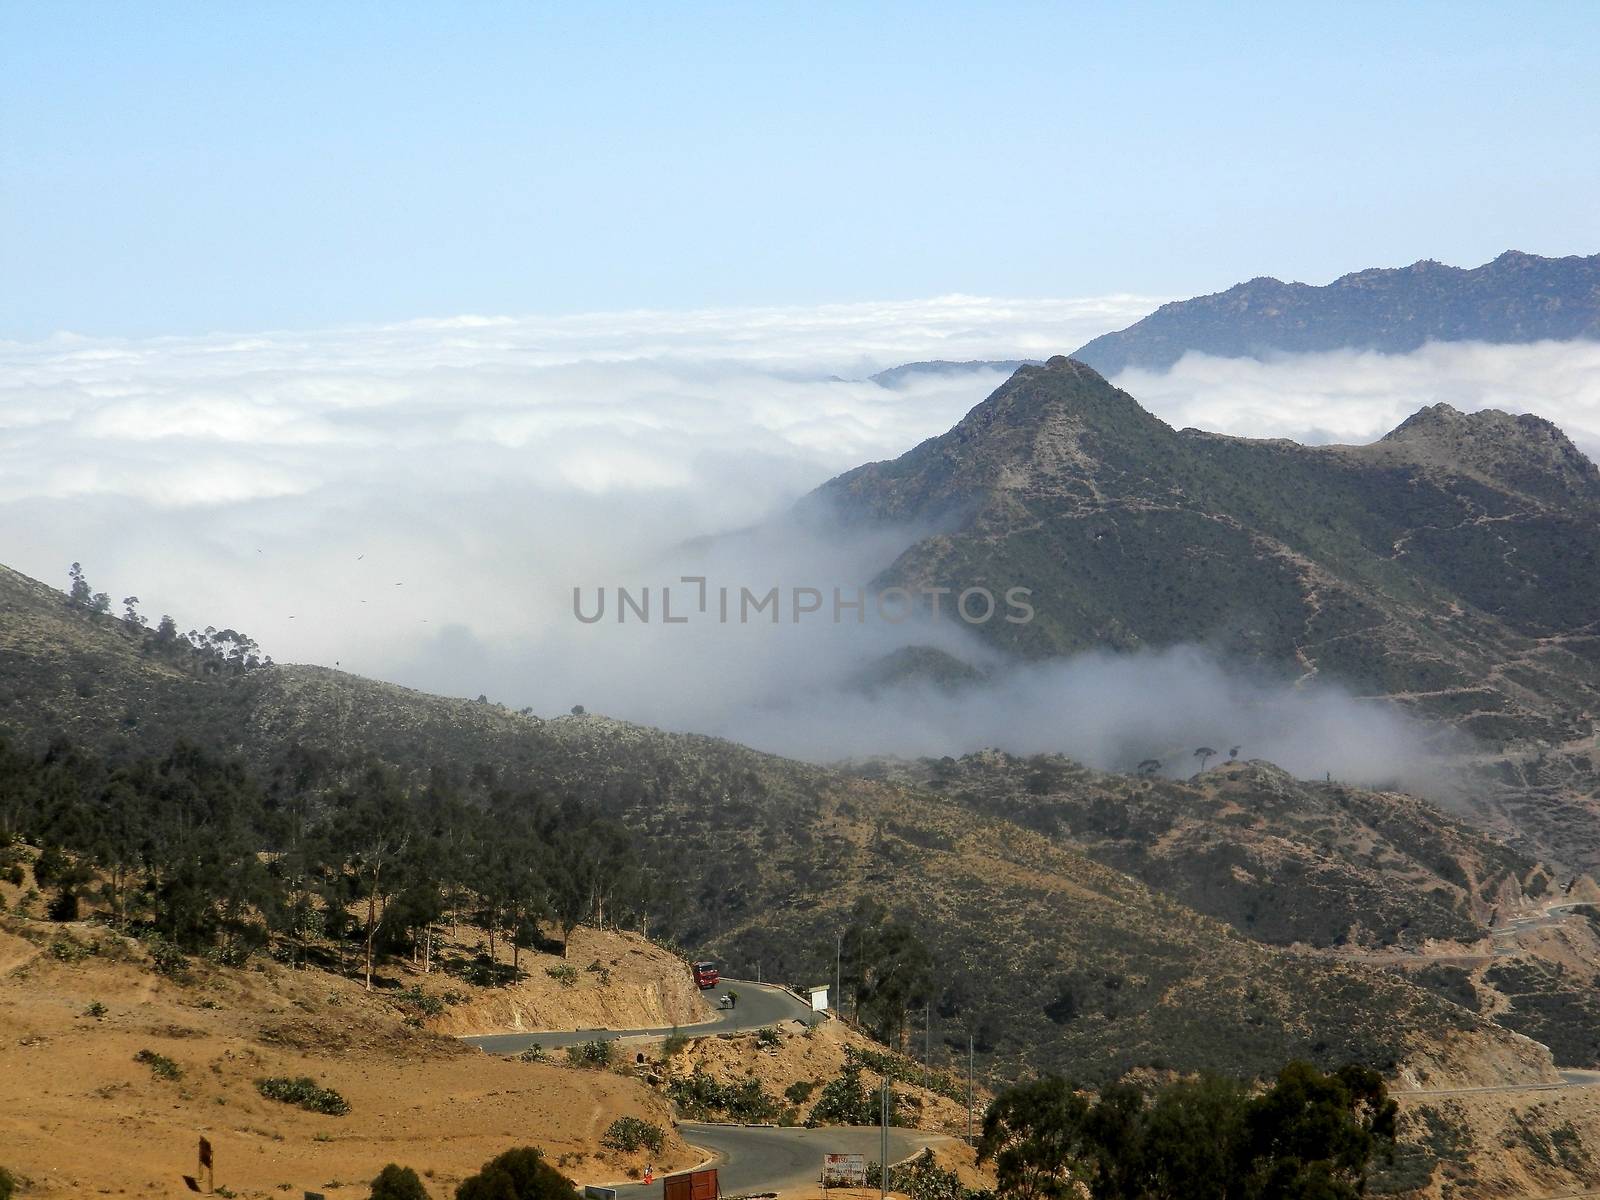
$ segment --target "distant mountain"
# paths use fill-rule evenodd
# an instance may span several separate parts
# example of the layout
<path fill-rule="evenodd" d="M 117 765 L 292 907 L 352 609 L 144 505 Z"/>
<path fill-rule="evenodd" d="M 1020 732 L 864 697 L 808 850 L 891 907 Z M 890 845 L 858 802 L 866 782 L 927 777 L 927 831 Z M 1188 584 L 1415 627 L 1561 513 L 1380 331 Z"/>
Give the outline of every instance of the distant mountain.
<path fill-rule="evenodd" d="M 931 360 L 907 363 L 881 371 L 869 377 L 870 381 L 875 382 L 885 387 L 896 388 L 913 379 L 925 376 L 944 376 L 982 371 L 996 371 L 1013 372 L 1022 365 L 1037 365 L 1039 360 L 972 360 L 964 361 Z"/>
<path fill-rule="evenodd" d="M 1371 446 L 1311 446 L 1173 430 L 1083 363 L 1059 356 L 1042 367 L 1024 367 L 956 426 L 892 461 L 862 466 L 824 485 L 805 503 L 845 523 L 898 523 L 935 529 L 886 566 L 878 582 L 915 588 L 1030 587 L 1036 617 L 1025 625 L 995 621 L 975 628 L 1024 659 L 1195 642 L 1296 678 L 1322 677 L 1457 725 L 1488 751 L 1522 828 L 1547 852 L 1588 867 L 1600 863 L 1600 826 L 1590 798 L 1600 783 L 1595 720 L 1600 704 L 1600 473 L 1553 424 L 1536 417 L 1430 407 Z"/>
<path fill-rule="evenodd" d="M 1167 304 L 1129 328 L 1094 339 L 1071 355 L 1109 376 L 1133 367 L 1165 370 L 1190 350 L 1220 357 L 1269 357 L 1274 354 L 1351 349 L 1406 353 L 1430 341 L 1475 341 L 1511 343 L 1600 337 L 1600 256 L 1549 258 L 1511 251 L 1476 269 L 1461 269 L 1426 260 L 1401 269 L 1370 269 L 1346 275 L 1323 287 L 1259 277 L 1212 295 Z"/>

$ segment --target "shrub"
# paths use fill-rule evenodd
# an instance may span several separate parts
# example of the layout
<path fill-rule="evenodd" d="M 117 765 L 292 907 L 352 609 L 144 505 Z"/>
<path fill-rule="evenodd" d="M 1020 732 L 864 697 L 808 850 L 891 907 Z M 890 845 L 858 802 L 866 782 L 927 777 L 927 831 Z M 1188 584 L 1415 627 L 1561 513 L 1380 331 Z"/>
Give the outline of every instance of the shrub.
<path fill-rule="evenodd" d="M 657 1154 L 661 1152 L 664 1142 L 664 1131 L 658 1126 L 635 1117 L 628 1116 L 617 1119 L 607 1129 L 601 1140 L 603 1145 L 619 1151 L 631 1153 L 642 1148 Z"/>
<path fill-rule="evenodd" d="M 859 1064 L 847 1061 L 843 1074 L 825 1085 L 806 1122 L 811 1127 L 824 1124 L 858 1126 L 878 1124 L 880 1118 L 880 1097 L 875 1090 L 869 1091 L 863 1083 Z M 900 1124 L 899 1101 L 891 1089 L 889 1097 L 889 1119 L 891 1124 Z"/>
<path fill-rule="evenodd" d="M 340 1116 L 349 1113 L 349 1105 L 335 1090 L 323 1088 L 310 1078 L 269 1077 L 256 1080 L 257 1090 L 266 1098 L 294 1105 L 306 1110 L 327 1115 Z"/>
<path fill-rule="evenodd" d="M 86 1008 L 83 1015 L 98 1020 L 107 1015 L 108 1009 L 102 1002 L 97 1000 L 90 1003 Z"/>
<path fill-rule="evenodd" d="M 578 1193 L 572 1183 L 545 1161 L 540 1151 L 529 1146 L 505 1152 L 484 1165 L 480 1173 L 463 1181 L 456 1190 L 456 1200 L 578 1200 Z"/>
<path fill-rule="evenodd" d="M 684 1051 L 690 1043 L 690 1038 L 674 1027 L 672 1032 L 665 1040 L 663 1044 L 663 1056 L 669 1059 Z"/>
<path fill-rule="evenodd" d="M 369 1200 L 430 1200 L 428 1192 L 414 1170 L 391 1163 L 386 1165 L 372 1183 Z"/>
<path fill-rule="evenodd" d="M 751 1078 L 736 1084 L 723 1084 L 698 1069 L 691 1077 L 672 1080 L 666 1088 L 669 1096 L 690 1119 L 712 1119 L 723 1116 L 738 1122 L 753 1123 L 772 1121 L 780 1113 L 777 1101 L 765 1092 L 758 1080 Z"/>
<path fill-rule="evenodd" d="M 519 1061 L 527 1063 L 547 1062 L 549 1057 L 539 1043 L 534 1043 L 518 1055 Z"/>
<path fill-rule="evenodd" d="M 781 1035 L 776 1028 L 764 1027 L 757 1032 L 757 1043 L 764 1047 L 778 1047 L 781 1043 Z"/>
<path fill-rule="evenodd" d="M 180 978 L 187 969 L 188 959 L 178 947 L 157 933 L 151 933 L 141 937 L 151 961 L 152 968 L 159 974 L 173 978 Z"/>
<path fill-rule="evenodd" d="M 815 1081 L 805 1080 L 799 1080 L 789 1085 L 784 1094 L 786 1099 L 791 1103 L 798 1106 L 805 1103 L 812 1095 L 817 1085 Z"/>
<path fill-rule="evenodd" d="M 11 1200 L 17 1186 L 17 1182 L 14 1176 L 4 1168 L 0 1168 L 0 1200 Z"/>
<path fill-rule="evenodd" d="M 614 1055 L 614 1047 L 610 1041 L 598 1039 L 581 1043 L 568 1047 L 567 1052 L 569 1062 L 573 1065 L 588 1068 L 603 1068 L 611 1065 Z"/>
<path fill-rule="evenodd" d="M 572 965 L 563 963 L 546 969 L 546 974 L 564 987 L 573 987 L 578 981 L 578 972 Z"/>
<path fill-rule="evenodd" d="M 70 937 L 64 935 L 56 937 L 50 944 L 49 949 L 52 956 L 60 961 L 70 963 L 78 963 L 91 954 L 90 948 Z"/>
<path fill-rule="evenodd" d="M 143 1049 L 134 1056 L 135 1061 L 148 1065 L 153 1075 L 158 1078 L 168 1080 L 182 1079 L 183 1071 L 174 1060 L 148 1049 Z"/>
<path fill-rule="evenodd" d="M 395 994 L 395 999 L 402 1003 L 419 1009 L 423 1015 L 430 1017 L 441 1015 L 445 1011 L 446 1000 L 424 993 L 418 985 Z"/>
<path fill-rule="evenodd" d="M 19 888 L 23 886 L 26 877 L 23 867 L 19 864 L 14 863 L 7 869 L 5 878 L 14 886 Z"/>

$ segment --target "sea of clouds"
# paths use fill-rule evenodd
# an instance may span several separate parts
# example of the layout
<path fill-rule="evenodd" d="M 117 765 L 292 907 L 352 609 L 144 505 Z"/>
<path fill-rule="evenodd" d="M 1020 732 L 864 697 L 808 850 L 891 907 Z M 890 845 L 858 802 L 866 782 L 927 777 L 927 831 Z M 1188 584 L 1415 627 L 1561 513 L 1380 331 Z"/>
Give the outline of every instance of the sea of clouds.
<path fill-rule="evenodd" d="M 1064 752 L 1115 767 L 1144 747 L 1227 741 L 1308 772 L 1384 778 L 1404 775 L 1415 733 L 1342 696 L 1232 677 L 1188 650 L 1122 662 L 1099 658 L 1012 671 L 961 628 L 755 627 L 581 625 L 572 618 L 572 588 L 666 581 L 699 569 L 751 587 L 862 583 L 916 531 L 823 545 L 799 530 L 746 555 L 692 541 L 772 521 L 810 488 L 859 463 L 893 456 L 949 427 L 1004 379 L 995 369 L 919 375 L 885 388 L 866 376 L 903 361 L 1044 358 L 1131 322 L 1156 304 L 1152 297 L 1117 296 L 1084 300 L 944 299 L 783 309 L 619 313 L 557 318 L 462 318 L 324 331 L 131 340 L 61 336 L 39 343 L 0 343 L 0 562 L 59 586 L 71 561 L 81 560 L 94 587 L 190 626 L 229 625 L 252 634 L 281 661 L 315 662 L 442 692 L 560 713 L 573 704 L 671 727 L 718 733 L 814 759 L 873 753 L 956 753 L 986 745 Z M 1319 441 L 1370 441 L 1426 403 L 1535 412 L 1559 423 L 1590 453 L 1600 449 L 1600 343 L 1517 346 L 1435 345 L 1404 357 L 1339 352 L 1262 362 L 1188 357 L 1167 373 L 1129 371 L 1115 381 L 1165 420 L 1228 433 Z M 839 678 L 894 646 L 931 642 L 992 668 L 996 681 L 961 698 L 915 689 L 867 700 L 838 688 Z"/>

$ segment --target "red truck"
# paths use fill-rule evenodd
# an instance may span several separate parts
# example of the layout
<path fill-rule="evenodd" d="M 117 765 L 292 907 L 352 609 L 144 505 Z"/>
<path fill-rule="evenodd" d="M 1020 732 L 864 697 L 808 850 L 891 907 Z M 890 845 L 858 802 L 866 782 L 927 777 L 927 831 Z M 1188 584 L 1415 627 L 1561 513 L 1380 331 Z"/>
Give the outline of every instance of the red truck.
<path fill-rule="evenodd" d="M 663 1182 L 663 1200 L 719 1200 L 720 1190 L 717 1170 L 713 1168 L 664 1177 Z"/>
<path fill-rule="evenodd" d="M 694 980 L 698 987 L 703 990 L 715 988 L 720 981 L 720 975 L 716 962 L 702 961 L 691 964 Z"/>

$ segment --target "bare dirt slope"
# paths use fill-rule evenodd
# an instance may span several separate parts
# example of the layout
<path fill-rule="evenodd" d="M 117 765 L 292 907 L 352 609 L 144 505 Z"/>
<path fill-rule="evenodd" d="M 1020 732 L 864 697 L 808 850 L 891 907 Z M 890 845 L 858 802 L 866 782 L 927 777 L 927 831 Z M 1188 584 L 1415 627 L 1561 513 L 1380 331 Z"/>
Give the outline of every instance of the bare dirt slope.
<path fill-rule="evenodd" d="M 599 1141 L 612 1120 L 630 1114 L 669 1130 L 657 1170 L 688 1166 L 699 1157 L 672 1132 L 667 1102 L 641 1083 L 617 1074 L 495 1058 L 419 1028 L 400 1005 L 337 975 L 264 963 L 242 971 L 193 964 L 186 982 L 155 974 L 138 944 L 89 926 L 55 926 L 6 916 L 0 923 L 0 1160 L 26 1181 L 28 1197 L 77 1197 L 96 1191 L 165 1198 L 182 1191 L 181 1174 L 193 1172 L 197 1137 L 206 1136 L 216 1149 L 216 1180 L 240 1196 L 280 1196 L 311 1189 L 336 1197 L 366 1196 L 366 1185 L 385 1163 L 398 1160 L 426 1174 L 432 1194 L 443 1197 L 491 1156 L 515 1145 L 536 1145 L 576 1179 L 617 1178 L 642 1167 L 642 1157 L 604 1151 Z M 263 1098 L 253 1082 L 265 1076 L 309 1076 L 348 1100 L 349 1115 L 329 1117 Z M 148 1050 L 173 1062 L 179 1077 L 166 1078 L 134 1056 Z"/>
<path fill-rule="evenodd" d="M 526 976 L 507 986 L 463 992 L 452 978 L 416 976 L 411 980 L 427 994 L 465 1000 L 448 1004 L 440 1015 L 427 1019 L 429 1029 L 454 1036 L 541 1030 L 630 1029 L 690 1026 L 715 1017 L 681 960 L 637 934 L 580 927 L 574 931 L 567 956 L 522 951 L 519 964 Z M 475 954 L 481 949 L 475 941 L 462 947 Z"/>

